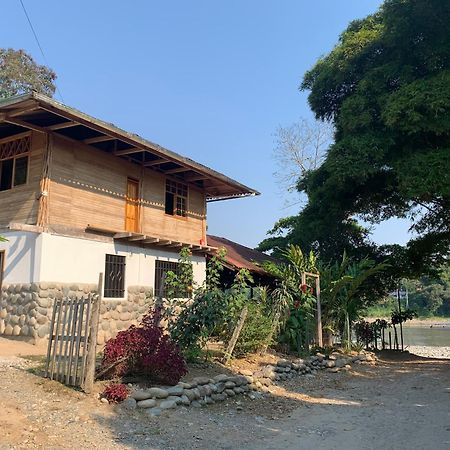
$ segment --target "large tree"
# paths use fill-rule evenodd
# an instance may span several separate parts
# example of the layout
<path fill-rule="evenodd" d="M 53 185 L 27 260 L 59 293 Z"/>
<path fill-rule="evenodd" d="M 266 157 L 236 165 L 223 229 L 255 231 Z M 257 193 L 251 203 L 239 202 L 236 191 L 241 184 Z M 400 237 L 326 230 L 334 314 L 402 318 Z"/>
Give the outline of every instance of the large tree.
<path fill-rule="evenodd" d="M 329 54 L 321 58 L 304 77 L 301 89 L 310 91 L 309 104 L 318 119 L 332 122 L 335 127 L 335 141 L 330 147 L 324 162 L 318 169 L 310 171 L 300 178 L 298 188 L 308 194 L 308 204 L 299 216 L 285 220 L 287 236 L 269 239 L 262 243 L 262 248 L 305 240 L 308 245 L 315 245 L 327 256 L 332 257 L 344 248 L 371 247 L 365 231 L 353 220 L 359 216 L 375 224 L 391 217 L 408 217 L 416 234 L 403 254 L 419 272 L 426 265 L 437 265 L 448 254 L 450 243 L 450 2 L 439 0 L 387 0 L 377 13 L 351 23 L 339 38 L 339 42 Z"/>
<path fill-rule="evenodd" d="M 37 64 L 30 55 L 23 50 L 19 50 L 0 48 L 0 98 L 6 98 L 12 96 L 29 92 L 33 90 L 52 97 L 56 88 L 54 82 L 57 76 L 52 70 L 45 66 Z"/>

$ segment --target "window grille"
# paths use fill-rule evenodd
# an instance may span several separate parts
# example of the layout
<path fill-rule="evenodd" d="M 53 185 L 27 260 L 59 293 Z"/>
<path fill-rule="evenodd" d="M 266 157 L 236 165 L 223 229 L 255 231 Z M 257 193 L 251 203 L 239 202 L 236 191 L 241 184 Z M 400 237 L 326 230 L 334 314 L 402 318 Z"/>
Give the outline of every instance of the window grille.
<path fill-rule="evenodd" d="M 31 148 L 31 136 L 27 136 L 19 139 L 14 139 L 0 144 L 0 160 L 12 158 L 16 156 L 24 154 L 29 152 Z"/>
<path fill-rule="evenodd" d="M 0 145 L 0 191 L 8 190 L 16 186 L 26 184 L 28 171 L 28 153 L 31 147 L 31 136 L 26 136 L 26 137 L 5 142 Z"/>
<path fill-rule="evenodd" d="M 156 260 L 155 265 L 155 296 L 159 298 L 167 298 L 167 288 L 165 284 L 166 274 L 170 271 L 178 275 L 180 274 L 180 268 L 179 263 L 175 262 L 164 261 Z"/>
<path fill-rule="evenodd" d="M 126 261 L 125 256 L 111 255 L 107 253 L 105 261 L 105 274 L 104 293 L 104 297 L 111 298 L 123 298 L 125 290 L 125 271 Z"/>

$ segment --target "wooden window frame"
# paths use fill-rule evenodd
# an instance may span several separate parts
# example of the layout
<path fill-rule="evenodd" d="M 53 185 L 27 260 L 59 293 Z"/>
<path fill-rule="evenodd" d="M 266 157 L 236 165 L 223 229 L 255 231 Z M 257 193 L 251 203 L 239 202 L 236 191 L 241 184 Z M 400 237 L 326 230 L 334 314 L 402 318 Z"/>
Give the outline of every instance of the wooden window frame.
<path fill-rule="evenodd" d="M 121 300 L 125 298 L 126 286 L 126 256 L 122 255 L 109 254 L 105 254 L 105 273 L 103 291 L 104 298 Z M 115 280 L 109 278 L 109 273 L 113 269 L 117 270 L 120 269 L 121 273 L 121 279 Z M 113 268 L 109 268 L 109 264 L 112 264 Z"/>
<path fill-rule="evenodd" d="M 31 133 L 26 133 L 25 135 L 21 134 L 21 135 L 7 139 L 0 140 L 0 177 L 1 173 L 2 162 L 12 160 L 13 164 L 11 178 L 11 185 L 8 189 L 0 190 L 0 192 L 4 192 L 9 191 L 22 186 L 26 186 L 29 182 L 30 162 L 30 158 L 31 150 L 32 146 Z M 27 151 L 21 153 L 10 155 L 6 157 L 1 158 L 1 147 L 14 141 L 24 140 L 22 139 L 28 139 L 27 147 L 28 146 Z M 27 165 L 25 182 L 21 184 L 16 185 L 15 182 L 16 163 L 17 159 L 21 159 L 23 158 L 27 158 Z"/>
<path fill-rule="evenodd" d="M 189 184 L 167 178 L 166 177 L 165 184 L 165 194 L 164 198 L 165 204 L 165 210 L 166 208 L 166 198 L 168 193 L 173 194 L 173 210 L 172 214 L 165 211 L 165 215 L 172 217 L 182 220 L 188 220 L 189 200 Z M 184 199 L 185 203 L 184 215 L 177 214 L 177 204 L 178 198 Z M 168 187 L 169 183 L 174 184 L 176 192 L 169 192 Z M 178 187 L 180 186 L 186 190 L 186 195 L 178 194 Z"/>

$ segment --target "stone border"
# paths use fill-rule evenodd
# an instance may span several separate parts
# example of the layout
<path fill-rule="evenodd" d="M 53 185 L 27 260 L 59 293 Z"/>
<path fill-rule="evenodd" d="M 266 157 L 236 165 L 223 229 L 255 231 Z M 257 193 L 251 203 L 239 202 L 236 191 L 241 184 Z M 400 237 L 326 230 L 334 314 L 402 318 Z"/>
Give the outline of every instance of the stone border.
<path fill-rule="evenodd" d="M 237 395 L 247 394 L 252 398 L 252 391 L 270 392 L 269 386 L 278 381 L 284 381 L 299 376 L 313 377 L 318 371 L 326 369 L 333 373 L 349 370 L 352 363 L 361 364 L 375 364 L 376 359 L 372 353 L 364 352 L 350 356 L 335 351 L 328 357 L 319 353 L 304 359 L 297 359 L 292 361 L 284 359 L 279 360 L 276 365 L 268 365 L 257 371 L 253 371 L 243 369 L 236 375 L 221 374 L 212 378 L 204 377 L 198 377 L 188 382 L 179 382 L 176 386 L 166 387 L 152 387 L 148 389 L 134 389 L 122 405 L 125 409 L 141 409 L 152 417 L 160 416 L 163 411 L 173 409 L 179 406 L 194 407 L 200 407 L 222 401 Z M 106 399 L 102 397 L 101 402 L 108 403 Z"/>

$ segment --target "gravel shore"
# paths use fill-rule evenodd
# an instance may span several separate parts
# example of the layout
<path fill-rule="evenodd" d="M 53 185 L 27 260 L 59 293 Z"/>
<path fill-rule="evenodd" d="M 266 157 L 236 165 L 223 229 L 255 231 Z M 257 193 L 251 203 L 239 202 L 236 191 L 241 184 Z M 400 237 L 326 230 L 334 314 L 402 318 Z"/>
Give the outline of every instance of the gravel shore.
<path fill-rule="evenodd" d="M 450 359 L 450 346 L 443 347 L 429 346 L 409 346 L 407 349 L 410 353 L 419 356 L 433 358 Z"/>

